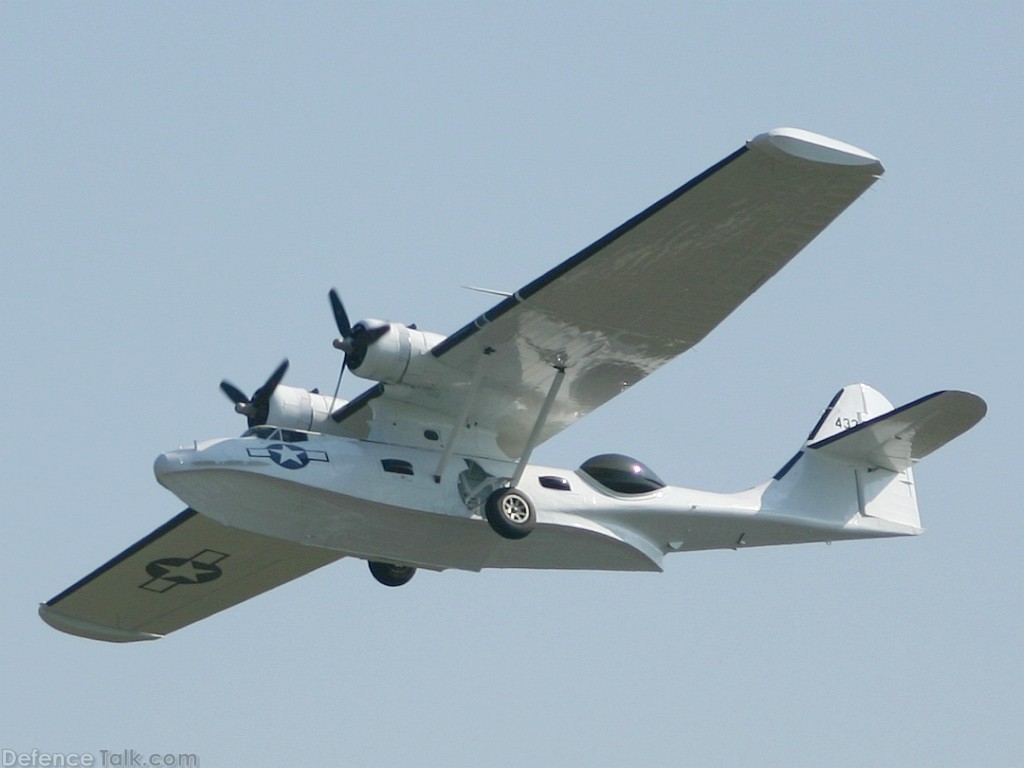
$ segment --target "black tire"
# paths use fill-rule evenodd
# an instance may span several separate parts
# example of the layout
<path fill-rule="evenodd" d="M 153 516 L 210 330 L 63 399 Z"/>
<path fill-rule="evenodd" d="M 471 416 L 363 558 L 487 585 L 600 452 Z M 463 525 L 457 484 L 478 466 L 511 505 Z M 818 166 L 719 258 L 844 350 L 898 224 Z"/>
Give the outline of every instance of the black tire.
<path fill-rule="evenodd" d="M 393 587 L 401 586 L 409 582 L 415 574 L 417 569 L 411 566 L 402 566 L 393 564 L 374 561 L 368 561 L 368 565 L 371 572 L 375 579 L 380 583 L 386 586 Z"/>
<path fill-rule="evenodd" d="M 485 509 L 487 520 L 496 533 L 508 539 L 522 539 L 535 528 L 536 518 L 534 507 L 528 496 L 515 488 L 501 488 L 494 491 L 487 499 Z"/>

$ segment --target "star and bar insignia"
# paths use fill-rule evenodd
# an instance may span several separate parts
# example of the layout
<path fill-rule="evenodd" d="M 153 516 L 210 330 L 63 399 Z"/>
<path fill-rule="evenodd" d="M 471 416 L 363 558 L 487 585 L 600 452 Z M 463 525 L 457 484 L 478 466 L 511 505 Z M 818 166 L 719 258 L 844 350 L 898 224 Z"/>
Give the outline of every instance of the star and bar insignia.
<path fill-rule="evenodd" d="M 323 451 L 306 449 L 295 445 L 283 443 L 275 443 L 263 448 L 247 448 L 248 456 L 256 458 L 269 458 L 283 468 L 294 470 L 305 468 L 311 461 L 325 462 L 329 461 L 327 453 Z"/>
<path fill-rule="evenodd" d="M 154 560 L 146 566 L 146 572 L 151 578 L 139 587 L 153 592 L 164 593 L 179 585 L 202 584 L 219 578 L 223 573 L 217 563 L 230 555 L 214 550 L 205 549 L 190 557 L 171 557 Z"/>

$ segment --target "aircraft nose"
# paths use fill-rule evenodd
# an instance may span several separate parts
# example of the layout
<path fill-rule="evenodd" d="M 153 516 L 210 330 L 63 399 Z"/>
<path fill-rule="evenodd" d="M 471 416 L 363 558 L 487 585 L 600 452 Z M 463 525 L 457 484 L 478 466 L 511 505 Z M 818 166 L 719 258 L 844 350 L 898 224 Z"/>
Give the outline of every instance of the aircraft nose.
<path fill-rule="evenodd" d="M 158 481 L 163 485 L 163 479 L 169 475 L 184 468 L 186 463 L 184 455 L 184 451 L 178 450 L 160 454 L 154 461 L 154 473 Z"/>

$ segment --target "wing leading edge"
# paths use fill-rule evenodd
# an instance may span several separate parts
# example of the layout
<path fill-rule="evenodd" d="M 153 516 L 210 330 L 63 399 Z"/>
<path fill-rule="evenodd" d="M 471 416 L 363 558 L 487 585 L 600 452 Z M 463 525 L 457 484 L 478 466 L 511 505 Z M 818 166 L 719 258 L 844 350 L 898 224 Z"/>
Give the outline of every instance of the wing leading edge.
<path fill-rule="evenodd" d="M 463 417 L 458 440 L 477 455 L 503 459 L 520 457 L 558 368 L 566 370 L 539 439 L 545 441 L 697 343 L 802 249 L 884 172 L 880 161 L 855 147 L 798 129 L 779 129 L 763 134 L 587 248 L 513 294 L 432 349 L 439 372 L 432 386 L 378 385 L 353 402 L 343 416 L 360 436 L 391 443 L 407 442 L 410 432 L 394 428 L 410 419 L 425 426 L 453 425 Z"/>
<path fill-rule="evenodd" d="M 40 607 L 39 614 L 51 626 L 68 633 L 99 640 L 122 642 L 156 639 L 339 559 L 342 555 L 326 550 L 305 546 L 227 527 L 188 509 Z"/>

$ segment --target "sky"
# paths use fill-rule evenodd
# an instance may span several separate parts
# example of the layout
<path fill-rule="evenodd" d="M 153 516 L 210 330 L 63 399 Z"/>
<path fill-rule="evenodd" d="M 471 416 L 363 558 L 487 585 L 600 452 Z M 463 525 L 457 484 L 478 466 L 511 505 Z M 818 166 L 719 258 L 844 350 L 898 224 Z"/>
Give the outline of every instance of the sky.
<path fill-rule="evenodd" d="M 204 766 L 369 765 L 1007 766 L 1024 764 L 1024 588 L 1019 497 L 1024 266 L 1020 257 L 1024 118 L 1021 87 L 1024 11 L 1018 2 L 918 3 L 381 2 L 377 3 L 0 3 L 0 387 L 11 437 L 3 441 L 0 749 L 23 753 L 193 753 Z M 740 491 L 770 477 L 793 453 L 839 386 L 866 381 L 899 405 L 941 388 L 969 389 L 988 400 L 988 418 L 916 469 L 925 534 L 918 538 L 672 555 L 663 574 L 504 571 L 423 573 L 401 590 L 378 586 L 361 562 L 347 559 L 156 642 L 116 646 L 63 635 L 38 620 L 36 607 L 180 511 L 182 504 L 153 480 L 153 458 L 193 439 L 239 434 L 244 425 L 216 385 L 225 376 L 250 392 L 288 355 L 288 384 L 331 390 L 339 362 L 326 291 L 337 286 L 353 317 L 382 317 L 449 334 L 495 302 L 462 284 L 514 291 L 764 131 L 785 124 L 819 132 L 865 148 L 886 164 L 886 177 L 696 348 L 537 450 L 535 461 L 568 468 L 610 450 L 637 456 L 671 484 Z M 348 376 L 342 396 L 356 396 L 366 384 Z"/>

